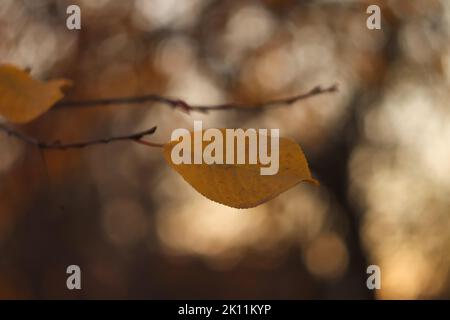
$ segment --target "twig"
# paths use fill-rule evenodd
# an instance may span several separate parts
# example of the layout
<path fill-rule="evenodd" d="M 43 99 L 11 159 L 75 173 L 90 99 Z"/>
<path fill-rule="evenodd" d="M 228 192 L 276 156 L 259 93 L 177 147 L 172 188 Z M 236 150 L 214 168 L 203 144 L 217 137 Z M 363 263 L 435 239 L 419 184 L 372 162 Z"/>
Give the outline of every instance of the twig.
<path fill-rule="evenodd" d="M 248 111 L 252 111 L 269 108 L 285 106 L 286 105 L 290 105 L 296 102 L 315 96 L 327 93 L 332 93 L 338 91 L 338 86 L 335 84 L 327 88 L 322 88 L 318 86 L 309 91 L 309 92 L 290 97 L 272 100 L 264 102 L 251 105 L 247 105 L 230 103 L 218 105 L 214 105 L 192 106 L 190 110 L 205 112 L 205 111 L 228 110 L 230 109 Z"/>
<path fill-rule="evenodd" d="M 251 105 L 238 104 L 234 103 L 230 103 L 215 105 L 191 105 L 184 101 L 179 99 L 175 99 L 153 94 L 140 96 L 124 97 L 104 99 L 83 100 L 77 101 L 63 101 L 56 104 L 56 107 L 87 107 L 103 105 L 139 104 L 149 102 L 157 102 L 165 104 L 175 108 L 179 108 L 188 113 L 192 111 L 203 112 L 223 110 L 233 110 L 252 111 L 286 105 L 290 105 L 298 101 L 322 94 L 335 92 L 339 89 L 336 84 L 326 88 L 318 86 L 309 91 L 309 92 L 290 97 L 268 101 Z"/>
<path fill-rule="evenodd" d="M 86 107 L 100 105 L 138 104 L 148 102 L 160 102 L 175 108 L 179 108 L 188 113 L 192 111 L 204 112 L 222 110 L 240 110 L 251 111 L 280 106 L 290 105 L 298 101 L 322 94 L 336 92 L 338 89 L 336 84 L 327 88 L 321 88 L 319 85 L 308 92 L 287 98 L 272 100 L 261 103 L 251 105 L 247 105 L 231 103 L 216 105 L 191 105 L 179 99 L 174 99 L 157 95 L 150 95 L 130 97 L 76 101 L 63 101 L 55 105 L 59 107 Z M 0 123 L 0 130 L 30 145 L 36 146 L 41 149 L 57 149 L 62 150 L 72 148 L 83 148 L 89 146 L 100 144 L 104 144 L 116 141 L 131 140 L 152 147 L 163 147 L 163 144 L 156 143 L 142 140 L 144 136 L 151 135 L 156 131 L 156 127 L 151 128 L 137 133 L 92 140 L 70 143 L 62 143 L 58 140 L 53 142 L 46 142 L 36 139 Z"/>
<path fill-rule="evenodd" d="M 40 149 L 57 149 L 62 150 L 72 148 L 82 148 L 94 145 L 101 144 L 106 144 L 111 142 L 118 141 L 129 140 L 138 142 L 154 147 L 162 147 L 162 144 L 155 143 L 142 140 L 142 138 L 146 136 L 151 135 L 156 131 L 156 126 L 146 130 L 132 134 L 116 136 L 106 138 L 83 141 L 79 142 L 69 143 L 61 143 L 60 141 L 48 142 L 41 141 L 31 137 L 25 134 L 15 130 L 3 124 L 0 124 L 0 130 L 6 132 L 10 136 L 14 137 L 30 145 L 36 146 Z"/>

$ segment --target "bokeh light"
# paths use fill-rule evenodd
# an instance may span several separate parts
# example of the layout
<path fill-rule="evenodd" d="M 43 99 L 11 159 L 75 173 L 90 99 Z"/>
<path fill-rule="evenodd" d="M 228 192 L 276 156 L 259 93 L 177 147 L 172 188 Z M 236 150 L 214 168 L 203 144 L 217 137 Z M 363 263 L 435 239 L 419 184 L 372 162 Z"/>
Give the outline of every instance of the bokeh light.
<path fill-rule="evenodd" d="M 75 82 L 66 99 L 75 100 L 142 95 L 152 93 L 179 98 L 194 104 L 253 103 L 306 92 L 316 86 L 339 85 L 339 93 L 311 98 L 286 107 L 250 112 L 227 111 L 187 114 L 158 103 L 55 110 L 18 129 L 45 140 L 75 141 L 137 131 L 157 125 L 158 131 L 148 140 L 166 143 L 175 127 L 192 129 L 193 120 L 202 120 L 205 127 L 280 128 L 281 135 L 301 143 L 320 188 L 301 184 L 257 208 L 241 210 L 226 207 L 202 197 L 165 164 L 160 150 L 125 142 L 67 151 L 40 151 L 0 132 L 0 298 L 73 298 L 64 286 L 63 271 L 68 264 L 79 263 L 89 284 L 80 295 L 85 298 L 347 298 L 450 298 L 450 174 L 450 111 L 448 107 L 450 79 L 450 0 L 378 1 L 383 13 L 382 30 L 372 30 L 365 28 L 367 1 L 299 1 L 121 0 L 71 1 L 41 0 L 0 0 L 0 63 L 10 63 L 30 69 L 33 76 L 43 79 L 67 77 Z M 82 9 L 82 30 L 70 32 L 65 26 L 66 6 L 77 3 Z M 382 288 L 374 292 L 366 289 L 366 267 L 372 263 L 381 266 Z"/>

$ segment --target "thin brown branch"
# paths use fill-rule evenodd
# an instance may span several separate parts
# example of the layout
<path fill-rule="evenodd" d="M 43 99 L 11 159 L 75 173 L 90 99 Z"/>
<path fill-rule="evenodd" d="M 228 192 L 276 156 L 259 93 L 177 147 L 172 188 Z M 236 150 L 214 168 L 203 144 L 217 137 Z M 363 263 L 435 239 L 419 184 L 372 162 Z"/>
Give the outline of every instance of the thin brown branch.
<path fill-rule="evenodd" d="M 38 140 L 18 131 L 7 126 L 3 124 L 0 124 L 0 130 L 6 132 L 10 136 L 14 137 L 30 145 L 36 146 L 40 149 L 56 149 L 61 150 L 75 148 L 82 148 L 94 145 L 102 144 L 106 144 L 111 142 L 129 140 L 144 143 L 149 146 L 156 147 L 162 147 L 163 145 L 142 140 L 145 136 L 152 135 L 156 130 L 156 126 L 146 130 L 131 134 L 126 135 L 122 135 L 105 138 L 91 140 L 69 143 L 63 143 L 59 141 L 47 142 L 42 141 Z"/>
<path fill-rule="evenodd" d="M 280 106 L 290 105 L 296 102 L 315 96 L 323 94 L 336 92 L 338 88 L 336 84 L 326 88 L 318 86 L 307 92 L 293 96 L 264 102 L 251 105 L 247 105 L 234 103 L 230 103 L 215 105 L 192 105 L 182 100 L 162 96 L 153 94 L 140 96 L 124 97 L 104 99 L 99 99 L 72 101 L 63 101 L 56 104 L 56 107 L 87 107 L 105 105 L 139 104 L 150 102 L 156 102 L 165 104 L 174 108 L 179 108 L 188 113 L 192 111 L 203 112 L 223 110 L 233 110 L 252 111 Z"/>
<path fill-rule="evenodd" d="M 204 112 L 222 110 L 240 110 L 251 111 L 280 106 L 290 105 L 298 101 L 322 94 L 336 92 L 338 89 L 336 84 L 327 88 L 316 87 L 309 91 L 309 92 L 290 97 L 268 101 L 251 105 L 247 105 L 232 103 L 213 105 L 191 105 L 180 99 L 174 99 L 157 95 L 151 95 L 105 99 L 101 99 L 77 101 L 64 101 L 57 104 L 58 107 L 85 107 L 101 105 L 139 104 L 149 102 L 160 102 L 175 108 L 179 108 L 188 113 L 192 111 Z M 131 134 L 70 143 L 63 143 L 59 141 L 47 142 L 36 139 L 0 123 L 0 131 L 4 131 L 10 136 L 14 137 L 30 145 L 36 146 L 41 149 L 57 149 L 62 150 L 72 148 L 82 148 L 94 145 L 110 143 L 116 141 L 131 140 L 152 147 L 163 147 L 162 144 L 141 140 L 148 135 L 152 135 L 156 130 L 156 126 L 146 130 Z"/>

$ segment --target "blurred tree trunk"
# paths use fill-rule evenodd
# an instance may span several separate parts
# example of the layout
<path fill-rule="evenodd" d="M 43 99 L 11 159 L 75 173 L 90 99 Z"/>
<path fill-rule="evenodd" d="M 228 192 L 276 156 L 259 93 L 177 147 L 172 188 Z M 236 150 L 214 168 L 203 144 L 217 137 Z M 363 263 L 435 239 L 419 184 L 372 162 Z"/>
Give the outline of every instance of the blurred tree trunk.
<path fill-rule="evenodd" d="M 386 34 L 387 43 L 382 54 L 385 65 L 372 86 L 361 86 L 355 91 L 347 109 L 347 116 L 342 125 L 334 132 L 334 139 L 323 152 L 314 159 L 311 159 L 311 167 L 317 174 L 322 184 L 327 188 L 334 199 L 342 210 L 343 217 L 346 221 L 346 243 L 349 253 L 349 264 L 346 276 L 336 286 L 348 287 L 347 298 L 374 298 L 374 291 L 368 290 L 366 286 L 367 275 L 366 268 L 371 264 L 364 249 L 360 234 L 360 230 L 363 214 L 359 206 L 351 202 L 348 192 L 350 186 L 349 175 L 349 165 L 351 156 L 363 133 L 359 127 L 363 115 L 383 97 L 388 81 L 388 71 L 393 69 L 399 57 L 398 31 L 399 27 L 395 20 Z"/>

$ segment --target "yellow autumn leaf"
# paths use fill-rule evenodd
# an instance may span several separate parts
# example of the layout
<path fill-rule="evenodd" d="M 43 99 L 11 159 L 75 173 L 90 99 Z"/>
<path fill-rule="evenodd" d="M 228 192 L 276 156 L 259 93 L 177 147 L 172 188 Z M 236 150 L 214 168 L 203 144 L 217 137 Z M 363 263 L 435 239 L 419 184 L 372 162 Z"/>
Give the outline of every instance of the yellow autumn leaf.
<path fill-rule="evenodd" d="M 235 208 L 249 208 L 257 206 L 272 199 L 301 182 L 306 182 L 318 184 L 312 177 L 305 157 L 300 146 L 292 140 L 279 137 L 279 171 L 273 175 L 261 175 L 261 168 L 268 165 L 262 165 L 258 158 L 257 164 L 249 164 L 247 160 L 244 164 L 206 164 L 203 160 L 202 164 L 175 164 L 172 158 L 172 150 L 180 141 L 172 141 L 164 145 L 163 151 L 165 160 L 176 171 L 195 189 L 210 200 Z M 226 144 L 226 138 L 225 129 L 219 129 L 222 133 L 224 147 Z M 246 159 L 249 159 L 249 143 L 245 144 Z M 202 152 L 210 142 L 202 141 Z M 192 141 L 191 156 L 194 160 L 194 145 Z"/>
<path fill-rule="evenodd" d="M 66 79 L 60 79 L 44 82 L 34 79 L 27 73 L 12 65 L 0 65 L 0 115 L 4 117 L 9 121 L 15 123 L 26 123 L 36 118 L 47 111 L 59 100 L 64 96 L 60 89 L 64 86 L 71 85 L 71 81 Z"/>

